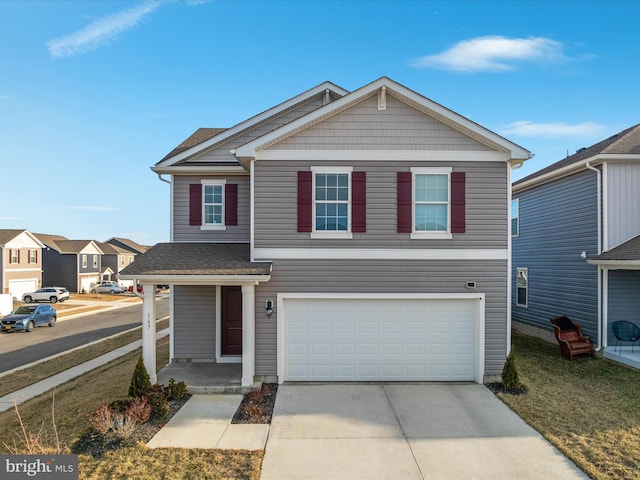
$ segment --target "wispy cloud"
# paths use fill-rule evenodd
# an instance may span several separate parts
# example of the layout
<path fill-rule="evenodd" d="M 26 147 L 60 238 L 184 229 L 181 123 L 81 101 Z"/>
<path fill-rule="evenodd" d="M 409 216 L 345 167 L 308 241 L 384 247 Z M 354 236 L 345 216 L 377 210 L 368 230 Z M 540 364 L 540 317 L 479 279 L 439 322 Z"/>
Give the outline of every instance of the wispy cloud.
<path fill-rule="evenodd" d="M 525 62 L 550 63 L 566 60 L 561 43 L 544 37 L 514 38 L 509 38 L 502 36 L 483 36 L 459 42 L 447 50 L 437 54 L 424 56 L 411 61 L 410 65 L 416 68 L 432 68 L 466 73 L 485 72 L 502 72 L 515 70 L 518 63 Z"/>
<path fill-rule="evenodd" d="M 516 121 L 500 129 L 499 132 L 504 135 L 515 135 L 533 137 L 545 137 L 549 138 L 562 137 L 590 137 L 601 134 L 606 130 L 605 126 L 592 122 L 585 122 L 577 124 L 557 123 L 536 123 L 529 121 Z"/>
<path fill-rule="evenodd" d="M 106 16 L 95 21 L 83 28 L 71 34 L 49 41 L 47 47 L 50 55 L 55 58 L 71 56 L 88 52 L 108 44 L 116 39 L 122 33 L 137 26 L 144 17 L 160 7 L 160 2 L 148 1 L 141 5 Z"/>
<path fill-rule="evenodd" d="M 117 211 L 118 209 L 112 207 L 98 206 L 91 206 L 87 205 L 89 206 L 69 206 L 63 207 L 67 210 L 86 211 L 102 212 L 113 211 Z"/>

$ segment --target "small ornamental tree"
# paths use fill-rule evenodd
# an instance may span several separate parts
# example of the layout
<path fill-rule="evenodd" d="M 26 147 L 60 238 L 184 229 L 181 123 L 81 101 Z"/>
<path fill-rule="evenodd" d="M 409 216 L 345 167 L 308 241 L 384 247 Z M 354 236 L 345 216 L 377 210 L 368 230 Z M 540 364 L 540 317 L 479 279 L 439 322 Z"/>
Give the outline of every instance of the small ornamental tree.
<path fill-rule="evenodd" d="M 515 360 L 515 355 L 513 345 L 511 350 L 505 361 L 503 368 L 501 377 L 503 388 L 507 390 L 517 390 L 522 387 L 517 370 Z"/>
<path fill-rule="evenodd" d="M 139 356 L 131 381 L 129 388 L 128 395 L 132 397 L 138 397 L 144 395 L 151 386 L 150 379 L 148 374 L 144 365 L 142 356 Z"/>

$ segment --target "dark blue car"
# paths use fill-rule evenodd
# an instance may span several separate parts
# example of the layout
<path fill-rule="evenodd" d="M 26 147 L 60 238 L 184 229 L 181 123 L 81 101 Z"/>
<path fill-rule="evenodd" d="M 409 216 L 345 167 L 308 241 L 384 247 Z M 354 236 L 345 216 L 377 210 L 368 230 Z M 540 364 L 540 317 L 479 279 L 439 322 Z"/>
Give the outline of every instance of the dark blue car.
<path fill-rule="evenodd" d="M 57 319 L 57 312 L 51 305 L 25 305 L 19 307 L 10 314 L 4 317 L 0 323 L 0 330 L 7 331 L 21 330 L 27 332 L 31 332 L 36 326 L 47 325 L 52 328 L 55 324 Z"/>

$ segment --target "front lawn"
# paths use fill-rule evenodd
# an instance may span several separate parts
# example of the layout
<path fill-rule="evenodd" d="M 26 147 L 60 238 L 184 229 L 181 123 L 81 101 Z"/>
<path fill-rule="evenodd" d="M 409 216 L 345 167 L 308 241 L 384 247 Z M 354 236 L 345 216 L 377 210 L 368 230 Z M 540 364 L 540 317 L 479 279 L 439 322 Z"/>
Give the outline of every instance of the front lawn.
<path fill-rule="evenodd" d="M 497 394 L 503 401 L 558 448 L 591 477 L 595 479 L 640 479 L 640 371 L 603 359 L 579 358 L 572 362 L 561 357 L 558 346 L 537 338 L 514 331 L 513 340 L 520 379 L 528 388 L 528 393 L 521 395 Z"/>

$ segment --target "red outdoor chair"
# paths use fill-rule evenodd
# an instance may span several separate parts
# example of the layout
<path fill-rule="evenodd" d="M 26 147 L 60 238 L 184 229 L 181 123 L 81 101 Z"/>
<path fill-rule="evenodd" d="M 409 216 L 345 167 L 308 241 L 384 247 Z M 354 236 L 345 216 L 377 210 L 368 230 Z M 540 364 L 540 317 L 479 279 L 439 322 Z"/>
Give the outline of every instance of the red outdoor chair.
<path fill-rule="evenodd" d="M 576 356 L 586 354 L 594 356 L 594 348 L 589 338 L 583 335 L 580 323 L 572 322 L 566 315 L 551 318 L 551 322 L 554 330 L 555 336 L 558 341 L 561 353 L 565 357 L 571 360 Z"/>

